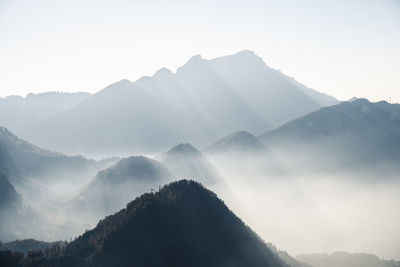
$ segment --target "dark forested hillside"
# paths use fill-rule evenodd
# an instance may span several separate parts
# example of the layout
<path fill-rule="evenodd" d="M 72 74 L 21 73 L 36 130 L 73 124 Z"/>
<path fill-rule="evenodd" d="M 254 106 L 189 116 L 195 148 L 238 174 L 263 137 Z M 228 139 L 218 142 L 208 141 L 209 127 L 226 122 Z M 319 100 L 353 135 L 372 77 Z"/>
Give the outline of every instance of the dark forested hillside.
<path fill-rule="evenodd" d="M 125 209 L 100 221 L 94 229 L 87 232 L 66 246 L 65 250 L 57 257 L 39 258 L 33 263 L 45 266 L 111 266 L 115 267 L 124 266 L 205 266 L 214 267 L 271 266 L 288 266 L 280 260 L 252 230 L 230 211 L 216 195 L 199 184 L 192 181 L 182 180 L 165 186 L 156 193 L 148 193 L 143 195 L 127 205 Z"/>

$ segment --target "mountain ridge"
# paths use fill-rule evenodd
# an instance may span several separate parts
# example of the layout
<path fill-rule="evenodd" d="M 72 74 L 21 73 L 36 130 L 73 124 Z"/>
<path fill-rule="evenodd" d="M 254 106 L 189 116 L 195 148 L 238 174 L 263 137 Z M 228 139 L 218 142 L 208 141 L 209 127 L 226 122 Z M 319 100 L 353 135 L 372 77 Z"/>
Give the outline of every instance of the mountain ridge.
<path fill-rule="evenodd" d="M 94 229 L 87 232 L 66 246 L 61 258 L 49 259 L 58 266 L 124 266 L 128 263 L 132 266 L 277 266 L 287 266 L 266 245 L 263 241 L 235 215 L 226 206 L 214 193 L 206 189 L 198 183 L 192 181 L 182 180 L 164 186 L 157 193 L 147 193 L 137 198 L 120 211 L 101 220 Z M 156 253 L 157 257 L 150 257 Z"/>

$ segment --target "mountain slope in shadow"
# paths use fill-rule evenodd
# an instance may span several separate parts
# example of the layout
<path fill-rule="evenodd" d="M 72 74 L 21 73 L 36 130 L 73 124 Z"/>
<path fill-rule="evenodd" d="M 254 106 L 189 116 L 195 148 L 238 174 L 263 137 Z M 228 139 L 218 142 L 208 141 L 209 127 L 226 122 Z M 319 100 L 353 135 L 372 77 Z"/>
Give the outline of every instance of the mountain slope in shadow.
<path fill-rule="evenodd" d="M 192 181 L 182 180 L 165 186 L 156 193 L 146 193 L 127 205 L 125 209 L 100 221 L 94 229 L 87 232 L 66 246 L 60 257 L 43 260 L 43 266 L 54 264 L 58 266 L 162 266 L 166 267 L 171 266 L 228 266 L 233 267 L 238 266 L 288 266 L 279 259 L 254 232 L 232 213 L 216 195 L 199 184 Z"/>
<path fill-rule="evenodd" d="M 387 171 L 396 167 L 400 159 L 400 104 L 390 104 L 384 101 L 372 103 L 365 99 L 358 99 L 351 102 L 346 102 L 333 106 L 323 108 L 286 124 L 259 137 L 268 149 L 284 154 L 288 157 L 297 158 L 297 167 L 306 166 L 314 168 L 343 169 L 361 169 L 372 166 L 378 170 L 380 166 Z"/>

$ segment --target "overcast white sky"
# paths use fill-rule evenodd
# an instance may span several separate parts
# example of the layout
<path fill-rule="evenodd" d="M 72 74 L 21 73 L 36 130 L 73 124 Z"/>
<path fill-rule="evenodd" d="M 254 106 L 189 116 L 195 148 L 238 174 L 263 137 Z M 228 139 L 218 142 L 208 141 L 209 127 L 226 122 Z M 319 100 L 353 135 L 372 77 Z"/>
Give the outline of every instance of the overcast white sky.
<path fill-rule="evenodd" d="M 151 75 L 160 67 L 167 67 L 174 71 L 194 54 L 201 54 L 205 59 L 234 53 L 244 49 L 254 50 L 271 67 L 279 69 L 310 87 L 344 100 L 353 96 L 366 97 L 372 100 L 390 99 L 394 102 L 400 102 L 400 0 L 392 0 L 282 1 L 231 0 L 211 1 L 206 0 L 198 1 L 185 0 L 133 1 L 114 0 L 107 1 L 7 0 L 0 0 L 0 96 L 15 94 L 24 95 L 30 92 L 57 91 L 82 91 L 95 92 L 114 82 L 124 78 L 134 80 L 144 75 Z"/>

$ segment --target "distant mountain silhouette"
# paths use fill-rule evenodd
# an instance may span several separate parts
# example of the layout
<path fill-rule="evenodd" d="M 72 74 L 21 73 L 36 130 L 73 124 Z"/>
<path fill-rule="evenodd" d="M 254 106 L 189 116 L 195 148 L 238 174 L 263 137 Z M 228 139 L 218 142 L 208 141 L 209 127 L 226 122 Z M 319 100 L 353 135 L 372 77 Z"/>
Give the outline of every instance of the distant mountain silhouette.
<path fill-rule="evenodd" d="M 7 210 L 3 212 L 3 218 L 0 224 L 0 240 L 14 240 L 18 238 L 30 236 L 41 229 L 46 225 L 57 224 L 53 222 L 48 221 L 48 217 L 44 216 L 36 205 L 41 202 L 43 198 L 48 198 L 49 191 L 45 188 L 60 184 L 73 184 L 77 188 L 89 177 L 93 177 L 100 169 L 104 169 L 115 161 L 115 159 L 110 159 L 98 161 L 87 159 L 81 156 L 68 156 L 58 153 L 44 150 L 19 138 L 3 127 L 0 127 L 0 175 L 5 175 L 2 178 L 3 184 L 0 189 L 6 192 L 0 192 L 0 198 L 15 194 L 17 189 L 18 195 L 18 205 L 7 205 Z M 57 233 L 58 227 L 50 228 L 43 238 L 51 236 Z M 71 188 L 70 191 L 65 193 L 67 195 L 77 189 Z M 68 225 L 69 230 L 76 226 Z M 62 190 L 66 190 L 63 185 Z M 55 204 L 52 199 L 48 199 Z"/>
<path fill-rule="evenodd" d="M 270 127 L 274 127 L 318 109 L 323 106 L 335 105 L 339 102 L 334 98 L 306 87 L 279 71 L 268 67 L 261 58 L 251 51 L 245 50 L 233 55 L 217 58 L 210 61 L 212 67 L 236 92 L 241 98 L 261 116 Z M 247 126 L 240 129 L 245 129 L 255 133 L 257 132 Z"/>
<path fill-rule="evenodd" d="M 65 243 L 60 241 L 58 242 L 50 242 L 40 241 L 33 239 L 25 239 L 23 240 L 19 240 L 3 243 L 0 242 L 0 250 L 8 250 L 16 252 L 21 252 L 26 254 L 29 251 L 35 251 L 40 250 L 44 251 L 49 248 L 55 245 L 61 243 Z"/>
<path fill-rule="evenodd" d="M 22 137 L 44 148 L 67 153 L 106 155 L 142 153 L 159 153 L 180 142 L 188 142 L 198 147 L 203 147 L 220 137 L 239 130 L 244 129 L 254 134 L 260 134 L 270 129 L 321 107 L 337 103 L 336 99 L 317 92 L 302 85 L 278 71 L 270 68 L 260 58 L 250 51 L 243 51 L 234 55 L 208 60 L 204 59 L 199 55 L 193 57 L 174 73 L 164 68 L 159 70 L 151 77 L 145 76 L 134 82 L 123 80 L 109 86 L 69 108 L 30 125 L 23 133 Z"/>
<path fill-rule="evenodd" d="M 75 197 L 71 204 L 71 208 L 75 212 L 80 210 L 83 216 L 93 217 L 92 214 L 99 218 L 111 213 L 115 212 L 123 207 L 127 202 L 141 194 L 152 189 L 156 189 L 167 182 L 172 180 L 172 176 L 164 165 L 155 160 L 141 156 L 135 156 L 122 159 L 112 166 L 105 170 L 99 171 L 92 181 Z"/>
<path fill-rule="evenodd" d="M 253 135 L 246 131 L 239 131 L 228 135 L 209 146 L 204 150 L 208 153 L 214 154 L 229 153 L 256 153 L 265 152 L 265 147 L 261 141 L 259 141 L 257 137 Z"/>
<path fill-rule="evenodd" d="M 97 164 L 95 161 L 89 160 L 81 156 L 68 156 L 55 152 L 44 150 L 19 138 L 5 128 L 0 126 L 0 150 L 4 150 L 0 157 L 3 156 L 3 160 L 7 162 L 4 168 L 9 170 L 6 171 L 14 176 L 32 177 L 31 176 L 36 177 L 59 174 L 63 172 L 73 173 L 79 171 L 89 168 Z M 2 160 L 0 160 L 0 167 L 2 163 Z"/>
<path fill-rule="evenodd" d="M 134 180 L 138 182 L 143 182 L 147 183 L 156 182 L 162 180 L 170 175 L 167 169 L 157 161 L 141 156 L 136 156 L 122 159 L 115 164 L 111 167 L 103 171 L 100 171 L 97 176 L 96 179 L 102 182 L 115 183 L 122 183 L 129 180 Z"/>
<path fill-rule="evenodd" d="M 268 148 L 288 152 L 290 156 L 294 153 L 302 153 L 303 157 L 313 159 L 314 166 L 339 166 L 349 168 L 374 166 L 374 168 L 381 164 L 388 167 L 396 167 L 400 161 L 400 104 L 390 104 L 384 101 L 372 103 L 365 99 L 358 99 L 351 102 L 346 102 L 333 106 L 323 108 L 286 124 L 259 137 Z"/>
<path fill-rule="evenodd" d="M 303 262 L 299 260 L 298 260 L 291 256 L 285 251 L 280 250 L 276 248 L 273 244 L 269 243 L 267 245 L 271 250 L 273 252 L 278 255 L 280 259 L 286 263 L 291 267 L 315 267 Z"/>
<path fill-rule="evenodd" d="M 66 246 L 59 257 L 52 257 L 48 259 L 38 261 L 45 266 L 111 266 L 115 267 L 124 266 L 210 266 L 229 266 L 233 267 L 252 266 L 288 266 L 279 259 L 254 232 L 232 213 L 216 195 L 195 182 L 185 180 L 169 184 L 156 193 L 148 193 L 143 195 L 127 205 L 125 209 L 100 221 L 94 229 L 87 232 Z"/>
<path fill-rule="evenodd" d="M 207 120 L 213 124 L 218 134 L 224 134 L 241 129 L 248 129 L 249 131 L 260 132 L 264 131 L 269 128 L 268 123 L 263 120 L 262 116 L 253 110 L 252 106 L 246 103 L 238 94 L 213 68 L 209 61 L 204 59 L 199 55 L 192 57 L 188 62 L 177 70 L 176 74 L 176 78 L 179 82 L 184 87 L 192 102 L 201 112 Z"/>
<path fill-rule="evenodd" d="M 157 157 L 171 172 L 175 179 L 190 179 L 195 180 L 208 185 L 218 182 L 221 178 L 217 170 L 207 158 L 198 150 L 191 145 L 187 143 L 183 144 L 181 143 L 174 147 L 168 151 Z"/>
<path fill-rule="evenodd" d="M 334 252 L 329 254 L 325 253 L 316 253 L 304 254 L 296 256 L 296 259 L 300 260 L 309 264 L 315 267 L 379 267 L 400 267 L 400 262 L 398 261 L 381 259 L 377 256 L 371 254 L 363 253 Z"/>
<path fill-rule="evenodd" d="M 161 148 L 167 148 L 169 143 L 175 143 L 190 138 L 201 138 L 209 135 L 207 124 L 202 118 L 186 112 L 167 103 L 141 87 L 127 80 L 122 80 L 107 87 L 73 108 L 47 120 L 43 121 L 30 130 L 29 140 L 43 147 L 49 147 L 58 151 L 67 151 L 91 153 L 103 153 L 116 154 L 134 151 L 138 152 L 159 150 Z"/>
<path fill-rule="evenodd" d="M 19 136 L 23 135 L 25 131 L 37 123 L 43 120 L 53 116 L 74 106 L 90 97 L 90 94 L 86 93 L 72 93 L 48 92 L 47 93 L 29 94 L 25 97 L 15 96 L 11 96 L 4 98 L 0 98 L 0 125 L 3 125 Z"/>

